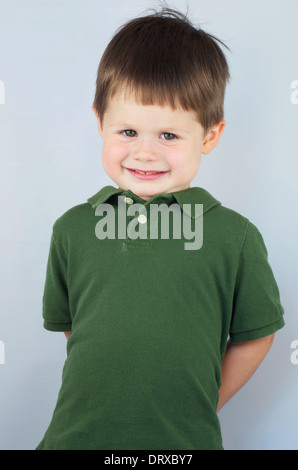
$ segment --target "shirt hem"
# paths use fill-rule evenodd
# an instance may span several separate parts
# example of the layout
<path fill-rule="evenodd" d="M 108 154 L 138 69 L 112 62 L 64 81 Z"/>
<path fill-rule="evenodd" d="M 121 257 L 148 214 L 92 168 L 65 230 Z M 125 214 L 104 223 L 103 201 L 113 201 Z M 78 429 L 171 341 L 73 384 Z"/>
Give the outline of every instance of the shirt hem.
<path fill-rule="evenodd" d="M 280 329 L 285 325 L 284 319 L 280 318 L 272 324 L 256 329 L 248 331 L 236 333 L 230 333 L 230 339 L 233 344 L 237 344 L 262 338 L 273 334 Z"/>
<path fill-rule="evenodd" d="M 56 332 L 60 332 L 71 331 L 72 327 L 72 323 L 58 323 L 50 322 L 46 320 L 44 320 L 44 324 L 43 325 L 46 330 Z"/>

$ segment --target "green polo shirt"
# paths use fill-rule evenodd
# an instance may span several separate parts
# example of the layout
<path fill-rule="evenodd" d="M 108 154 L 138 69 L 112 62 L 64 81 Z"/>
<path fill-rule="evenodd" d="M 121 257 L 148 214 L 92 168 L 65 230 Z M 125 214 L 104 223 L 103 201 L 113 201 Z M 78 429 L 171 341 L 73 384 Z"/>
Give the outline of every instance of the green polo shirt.
<path fill-rule="evenodd" d="M 274 333 L 284 325 L 278 289 L 267 258 L 267 251 L 260 232 L 247 218 L 225 207 L 205 190 L 197 187 L 170 194 L 158 194 L 146 202 L 128 190 L 124 191 L 108 186 L 82 204 L 75 206 L 57 219 L 53 227 L 43 300 L 44 327 L 51 331 L 73 331 L 67 343 L 67 358 L 64 365 L 61 388 L 51 422 L 37 449 L 171 450 L 222 449 L 221 431 L 216 411 L 221 381 L 221 365 L 228 337 L 235 344 L 260 338 Z M 169 208 L 169 229 L 167 234 L 160 214 L 149 210 L 154 206 Z M 190 230 L 197 230 L 199 244 L 191 246 Z M 177 214 L 181 213 L 181 234 L 177 237 Z M 188 231 L 182 230 L 184 224 L 189 223 Z"/>

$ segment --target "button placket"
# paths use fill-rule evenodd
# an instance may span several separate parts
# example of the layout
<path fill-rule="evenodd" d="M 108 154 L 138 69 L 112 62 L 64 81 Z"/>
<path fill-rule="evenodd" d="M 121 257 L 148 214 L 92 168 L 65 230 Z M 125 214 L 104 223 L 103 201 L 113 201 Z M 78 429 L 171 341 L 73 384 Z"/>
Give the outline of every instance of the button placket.
<path fill-rule="evenodd" d="M 127 238 L 134 241 L 141 240 L 142 244 L 147 238 L 147 224 L 146 226 L 147 219 L 146 215 L 146 210 L 143 204 L 135 203 L 133 209 L 133 211 L 129 211 L 129 207 L 127 212 L 128 218 L 133 217 L 130 221 L 127 226 Z"/>

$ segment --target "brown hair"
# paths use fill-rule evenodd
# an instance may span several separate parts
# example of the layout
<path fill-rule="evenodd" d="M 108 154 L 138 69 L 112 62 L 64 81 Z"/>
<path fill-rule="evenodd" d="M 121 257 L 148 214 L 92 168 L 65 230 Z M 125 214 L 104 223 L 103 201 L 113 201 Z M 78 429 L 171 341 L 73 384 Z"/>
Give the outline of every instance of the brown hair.
<path fill-rule="evenodd" d="M 102 122 L 110 98 L 120 91 L 133 92 L 138 103 L 145 105 L 169 105 L 174 109 L 180 106 L 184 110 L 192 110 L 196 112 L 198 120 L 206 132 L 214 125 L 223 119 L 224 113 L 223 107 L 226 84 L 229 79 L 229 68 L 224 54 L 219 44 L 226 47 L 222 41 L 198 28 L 194 27 L 187 17 L 178 11 L 163 7 L 162 10 L 153 14 L 131 20 L 118 29 L 104 52 L 98 68 L 96 84 L 96 91 L 93 105 L 98 116 Z"/>

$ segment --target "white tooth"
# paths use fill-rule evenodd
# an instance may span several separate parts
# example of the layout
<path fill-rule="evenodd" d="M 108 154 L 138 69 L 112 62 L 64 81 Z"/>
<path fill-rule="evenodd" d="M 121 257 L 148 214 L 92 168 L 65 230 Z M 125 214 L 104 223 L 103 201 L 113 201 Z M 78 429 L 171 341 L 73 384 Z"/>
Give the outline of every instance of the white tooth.
<path fill-rule="evenodd" d="M 159 173 L 160 172 L 152 171 L 146 172 L 144 171 L 140 171 L 134 170 L 137 172 L 141 174 L 148 175 Z"/>

